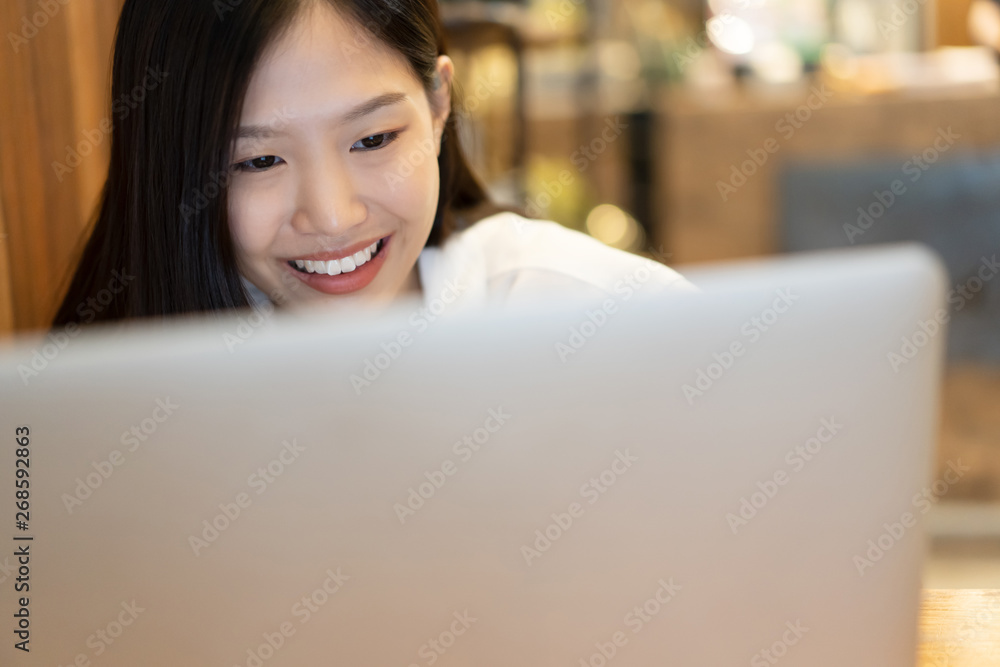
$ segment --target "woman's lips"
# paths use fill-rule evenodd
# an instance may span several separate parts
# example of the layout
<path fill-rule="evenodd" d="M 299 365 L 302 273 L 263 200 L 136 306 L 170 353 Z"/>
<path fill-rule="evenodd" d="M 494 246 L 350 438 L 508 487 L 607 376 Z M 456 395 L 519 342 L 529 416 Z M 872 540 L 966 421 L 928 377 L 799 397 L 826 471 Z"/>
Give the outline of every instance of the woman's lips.
<path fill-rule="evenodd" d="M 326 294 L 335 295 L 347 294 L 361 290 L 371 283 L 378 274 L 382 267 L 392 244 L 393 235 L 380 240 L 380 246 L 375 254 L 361 266 L 345 273 L 342 267 L 340 275 L 330 275 L 315 273 L 307 273 L 292 266 L 293 262 L 286 262 L 286 266 L 290 272 L 308 286 L 315 290 Z M 347 265 L 352 266 L 354 262 L 352 257 L 347 257 Z"/>

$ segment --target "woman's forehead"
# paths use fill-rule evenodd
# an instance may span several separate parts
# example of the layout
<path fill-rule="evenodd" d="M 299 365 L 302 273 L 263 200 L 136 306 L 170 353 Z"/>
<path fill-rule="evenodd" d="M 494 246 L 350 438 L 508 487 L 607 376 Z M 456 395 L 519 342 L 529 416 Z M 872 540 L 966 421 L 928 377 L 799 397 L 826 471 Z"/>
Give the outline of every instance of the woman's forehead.
<path fill-rule="evenodd" d="M 252 75 L 244 104 L 244 120 L 255 124 L 254 115 L 273 115 L 274 110 L 297 106 L 291 113 L 298 116 L 321 109 L 328 114 L 345 113 L 358 104 L 387 92 L 412 93 L 423 88 L 405 57 L 373 37 L 364 29 L 335 10 L 326 1 L 308 3 L 291 24 L 264 52 Z"/>

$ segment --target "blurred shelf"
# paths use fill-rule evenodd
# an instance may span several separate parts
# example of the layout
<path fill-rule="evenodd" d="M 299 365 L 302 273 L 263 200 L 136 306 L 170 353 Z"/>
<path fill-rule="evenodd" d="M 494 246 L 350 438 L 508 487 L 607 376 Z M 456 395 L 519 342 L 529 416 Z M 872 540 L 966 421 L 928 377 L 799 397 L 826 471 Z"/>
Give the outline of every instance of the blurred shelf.
<path fill-rule="evenodd" d="M 579 43 L 585 38 L 585 34 L 579 30 L 570 31 L 549 29 L 539 25 L 532 17 L 531 12 L 522 5 L 505 2 L 469 2 L 440 2 L 440 10 L 443 22 L 447 25 L 463 23 L 489 23 L 506 25 L 516 30 L 520 36 L 526 48 L 546 48 L 566 44 Z"/>
<path fill-rule="evenodd" d="M 927 516 L 927 531 L 932 538 L 938 540 L 996 540 L 1000 545 L 1000 503 L 987 503 L 943 501 L 932 507 Z M 996 564 L 1000 567 L 1000 561 Z"/>

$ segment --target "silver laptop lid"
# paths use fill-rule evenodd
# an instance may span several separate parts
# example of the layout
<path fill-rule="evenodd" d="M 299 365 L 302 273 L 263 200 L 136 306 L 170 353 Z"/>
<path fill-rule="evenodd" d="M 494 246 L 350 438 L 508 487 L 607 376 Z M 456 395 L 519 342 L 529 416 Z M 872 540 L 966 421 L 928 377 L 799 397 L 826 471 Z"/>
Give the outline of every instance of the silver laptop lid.
<path fill-rule="evenodd" d="M 810 256 L 691 274 L 706 292 L 448 317 L 418 328 L 412 304 L 369 319 L 248 317 L 186 323 L 113 336 L 75 336 L 53 354 L 52 340 L 23 342 L 2 352 L 0 486 L 7 510 L 1 609 L 10 627 L 0 653 L 4 665 L 440 665 L 523 666 L 770 665 L 913 665 L 920 567 L 944 330 L 931 325 L 944 301 L 944 278 L 937 262 L 922 248 L 905 247 Z"/>

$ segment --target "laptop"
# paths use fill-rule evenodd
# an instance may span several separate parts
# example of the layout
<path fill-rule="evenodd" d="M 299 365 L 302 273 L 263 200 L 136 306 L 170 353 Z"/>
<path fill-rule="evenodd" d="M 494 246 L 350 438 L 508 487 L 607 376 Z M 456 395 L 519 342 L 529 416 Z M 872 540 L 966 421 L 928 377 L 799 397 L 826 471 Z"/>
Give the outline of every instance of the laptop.
<path fill-rule="evenodd" d="M 364 317 L 254 313 L 8 342 L 0 351 L 0 493 L 4 509 L 0 606 L 6 622 L 0 663 L 13 666 L 352 666 L 606 667 L 772 665 L 913 667 L 924 538 L 944 340 L 945 275 L 938 260 L 923 247 L 907 245 L 761 260 L 687 271 L 702 292 L 522 306 L 502 311 L 449 313 L 432 319 L 419 303 L 406 302 Z"/>

